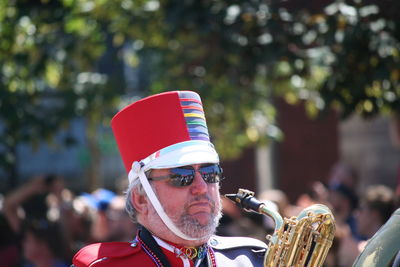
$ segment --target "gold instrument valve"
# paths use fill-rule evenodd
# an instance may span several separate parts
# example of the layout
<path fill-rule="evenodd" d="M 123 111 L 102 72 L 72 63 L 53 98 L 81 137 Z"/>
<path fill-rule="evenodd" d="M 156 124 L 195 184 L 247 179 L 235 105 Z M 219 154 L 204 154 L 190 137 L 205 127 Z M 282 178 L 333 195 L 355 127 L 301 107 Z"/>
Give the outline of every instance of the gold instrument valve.
<path fill-rule="evenodd" d="M 238 206 L 247 211 L 254 211 L 272 217 L 275 223 L 275 230 L 273 235 L 267 237 L 269 248 L 265 256 L 264 263 L 264 267 L 287 267 L 292 266 L 301 267 L 305 266 L 310 267 L 317 267 L 322 266 L 326 258 L 328 251 L 332 244 L 335 231 L 335 225 L 334 218 L 329 208 L 321 204 L 315 204 L 305 209 L 296 216 L 289 218 L 282 219 L 279 213 L 269 209 L 265 204 L 254 197 L 254 192 L 244 189 L 239 189 L 237 194 L 227 194 L 225 196 L 235 202 Z"/>

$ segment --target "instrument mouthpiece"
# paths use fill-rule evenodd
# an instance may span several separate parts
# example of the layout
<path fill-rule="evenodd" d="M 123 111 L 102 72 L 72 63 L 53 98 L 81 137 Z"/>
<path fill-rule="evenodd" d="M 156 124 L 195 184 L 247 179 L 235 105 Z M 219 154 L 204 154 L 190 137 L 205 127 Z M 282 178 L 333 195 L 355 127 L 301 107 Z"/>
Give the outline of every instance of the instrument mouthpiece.
<path fill-rule="evenodd" d="M 244 189 L 239 189 L 237 194 L 225 194 L 225 198 L 226 197 L 236 203 L 236 205 L 245 210 L 259 212 L 259 208 L 263 203 L 258 200 L 254 197 L 254 192 Z"/>

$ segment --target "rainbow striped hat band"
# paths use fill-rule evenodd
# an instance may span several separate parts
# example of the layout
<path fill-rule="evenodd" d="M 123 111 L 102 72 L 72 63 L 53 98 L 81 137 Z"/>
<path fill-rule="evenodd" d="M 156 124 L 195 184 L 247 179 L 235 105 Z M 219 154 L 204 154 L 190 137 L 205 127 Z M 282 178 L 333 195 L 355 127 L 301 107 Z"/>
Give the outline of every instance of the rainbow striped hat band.
<path fill-rule="evenodd" d="M 152 169 L 169 168 L 186 165 L 206 163 L 218 163 L 219 159 L 218 155 L 210 141 L 206 120 L 200 96 L 196 93 L 191 91 L 171 91 L 147 97 L 129 105 L 116 114 L 111 122 L 112 129 L 127 172 L 130 171 L 134 162 L 140 162 L 142 166 L 145 170 Z"/>

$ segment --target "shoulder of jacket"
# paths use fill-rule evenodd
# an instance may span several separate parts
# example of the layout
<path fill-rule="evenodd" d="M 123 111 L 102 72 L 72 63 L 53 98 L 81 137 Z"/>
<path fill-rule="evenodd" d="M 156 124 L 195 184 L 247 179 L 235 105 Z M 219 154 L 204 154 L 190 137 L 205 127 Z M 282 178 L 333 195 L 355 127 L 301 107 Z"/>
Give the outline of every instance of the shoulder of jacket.
<path fill-rule="evenodd" d="M 230 237 L 216 236 L 212 236 L 209 241 L 210 246 L 215 249 L 219 250 L 223 250 L 239 248 L 247 247 L 251 248 L 260 249 L 267 249 L 268 247 L 265 243 L 259 240 L 254 238 L 244 237 Z"/>
<path fill-rule="evenodd" d="M 134 255 L 141 251 L 140 245 L 136 242 L 106 242 L 104 243 L 95 243 L 84 247 L 77 252 L 73 258 L 73 266 L 79 267 L 90 266 L 98 262 L 115 258 L 129 257 Z"/>

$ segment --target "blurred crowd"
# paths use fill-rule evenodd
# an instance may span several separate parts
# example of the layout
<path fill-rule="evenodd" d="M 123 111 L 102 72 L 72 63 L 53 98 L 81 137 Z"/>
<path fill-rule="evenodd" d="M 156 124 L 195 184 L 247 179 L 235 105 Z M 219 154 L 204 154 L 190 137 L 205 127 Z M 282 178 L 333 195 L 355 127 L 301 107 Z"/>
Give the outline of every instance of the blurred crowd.
<path fill-rule="evenodd" d="M 44 177 L 35 177 L 15 190 L 7 194 L 1 202 L 0 223 L 0 262 L 2 267 L 12 267 L 17 266 L 28 267 L 62 267 L 71 265 L 72 257 L 81 247 L 94 242 L 119 241 L 131 241 L 136 233 L 136 228 L 125 211 L 125 199 L 122 188 L 116 192 L 101 188 L 89 193 L 74 195 L 71 190 L 65 187 L 62 177 L 49 175 Z"/>
<path fill-rule="evenodd" d="M 34 177 L 7 195 L 0 197 L 0 266 L 9 267 L 21 266 L 54 267 L 70 266 L 73 254 L 82 247 L 90 243 L 112 241 L 129 241 L 134 238 L 137 228 L 125 211 L 125 198 L 124 194 L 127 184 L 121 183 L 114 192 L 103 188 L 87 193 L 76 195 L 64 185 L 62 177 L 49 175 L 41 177 Z M 331 208 L 336 221 L 336 232 L 334 241 L 324 267 L 350 267 L 367 242 L 390 217 L 394 210 L 399 207 L 399 192 L 384 185 L 372 185 L 361 194 L 357 192 L 358 180 L 357 173 L 344 163 L 338 163 L 332 169 L 325 182 L 316 181 L 309 186 L 309 190 L 297 198 L 296 203 L 291 203 L 285 192 L 273 189 L 258 194 L 257 198 L 264 202 L 270 210 L 274 210 L 286 218 L 296 216 L 305 208 L 316 203 L 322 203 Z M 274 221 L 269 217 L 255 213 L 244 212 L 227 199 L 222 197 L 223 215 L 216 234 L 227 236 L 247 236 L 266 241 L 266 235 L 274 232 Z"/>

